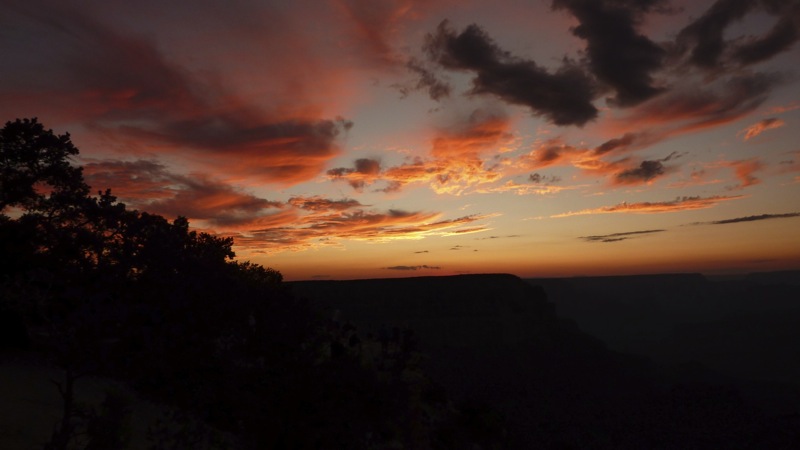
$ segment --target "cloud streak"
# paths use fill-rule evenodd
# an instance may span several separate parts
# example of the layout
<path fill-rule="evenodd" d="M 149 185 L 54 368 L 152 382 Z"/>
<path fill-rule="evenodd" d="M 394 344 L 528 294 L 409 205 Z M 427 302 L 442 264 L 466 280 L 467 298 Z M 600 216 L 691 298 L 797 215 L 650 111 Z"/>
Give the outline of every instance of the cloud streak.
<path fill-rule="evenodd" d="M 615 233 L 604 235 L 583 236 L 579 238 L 587 242 L 601 242 L 606 243 L 613 242 L 617 242 L 649 234 L 665 232 L 667 230 L 661 229 L 656 229 L 654 230 L 647 230 Z"/>
<path fill-rule="evenodd" d="M 236 239 L 236 244 L 250 252 L 263 253 L 275 253 L 287 251 L 298 251 L 328 246 L 339 246 L 346 240 L 374 242 L 386 242 L 396 240 L 416 240 L 430 237 L 456 235 L 486 231 L 489 227 L 475 224 L 493 215 L 477 215 L 465 216 L 454 219 L 439 219 L 440 214 L 391 210 L 386 212 L 358 210 L 308 215 L 266 228 L 249 230 L 231 234 Z"/>
<path fill-rule="evenodd" d="M 740 131 L 737 135 L 744 135 L 743 140 L 746 141 L 755 137 L 768 130 L 780 128 L 785 125 L 784 121 L 778 118 L 768 118 L 760 121 Z"/>
<path fill-rule="evenodd" d="M 664 213 L 711 208 L 721 202 L 739 199 L 744 197 L 743 196 L 723 196 L 701 197 L 697 196 L 687 197 L 679 197 L 674 200 L 658 202 L 640 202 L 630 203 L 624 202 L 620 204 L 564 213 L 550 216 L 552 218 L 559 218 L 583 215 L 626 213 L 648 214 L 657 213 Z"/>
<path fill-rule="evenodd" d="M 754 215 L 707 222 L 698 222 L 693 225 L 704 225 L 708 224 L 713 225 L 720 225 L 737 223 L 759 221 L 765 220 L 780 219 L 800 217 L 800 212 L 794 212 L 796 213 L 774 214 L 768 214 Z"/>
<path fill-rule="evenodd" d="M 419 265 L 413 266 L 401 265 L 396 266 L 392 266 L 386 267 L 381 268 L 385 270 L 409 271 L 413 271 L 426 269 L 431 270 L 438 270 L 442 268 L 439 266 Z"/>

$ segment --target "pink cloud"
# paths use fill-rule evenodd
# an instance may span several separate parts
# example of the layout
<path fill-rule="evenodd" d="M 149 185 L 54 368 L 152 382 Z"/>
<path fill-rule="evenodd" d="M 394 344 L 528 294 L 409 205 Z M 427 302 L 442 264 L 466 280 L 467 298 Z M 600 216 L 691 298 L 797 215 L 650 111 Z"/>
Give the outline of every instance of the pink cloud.
<path fill-rule="evenodd" d="M 55 13 L 31 9 L 19 13 L 30 32 L 45 35 L 52 43 L 46 77 L 3 79 L 0 95 L 62 122 L 81 123 L 95 134 L 102 133 L 119 142 L 135 142 L 140 145 L 158 146 L 160 152 L 187 157 L 207 167 L 235 172 L 267 182 L 293 184 L 312 179 L 324 169 L 326 163 L 340 152 L 336 139 L 353 124 L 343 119 L 322 117 L 313 103 L 305 101 L 304 87 L 295 82 L 287 96 L 269 104 L 256 103 L 229 89 L 218 74 L 188 69 L 178 58 L 170 57 L 149 38 L 127 33 L 75 10 L 57 7 Z"/>
<path fill-rule="evenodd" d="M 729 167 L 733 169 L 736 177 L 739 181 L 739 185 L 731 188 L 734 189 L 740 189 L 758 184 L 762 181 L 753 174 L 761 169 L 765 166 L 758 158 L 751 158 L 751 159 L 734 161 L 723 163 L 723 166 Z"/>
<path fill-rule="evenodd" d="M 759 135 L 767 130 L 779 128 L 785 125 L 785 122 L 783 120 L 776 118 L 768 118 L 760 121 L 740 131 L 737 135 L 744 135 L 743 139 L 746 141 Z"/>

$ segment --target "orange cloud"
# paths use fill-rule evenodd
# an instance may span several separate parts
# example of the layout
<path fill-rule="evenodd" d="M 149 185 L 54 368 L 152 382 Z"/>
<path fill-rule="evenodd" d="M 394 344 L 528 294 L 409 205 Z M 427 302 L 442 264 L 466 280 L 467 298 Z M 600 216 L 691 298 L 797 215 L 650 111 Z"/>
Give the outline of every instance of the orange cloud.
<path fill-rule="evenodd" d="M 517 163 L 527 169 L 539 169 L 551 166 L 556 166 L 570 164 L 574 161 L 584 157 L 592 152 L 588 149 L 565 144 L 559 137 L 545 141 L 539 145 L 529 153 L 521 157 Z"/>
<path fill-rule="evenodd" d="M 435 192 L 459 195 L 474 186 L 496 181 L 503 176 L 496 165 L 490 167 L 485 159 L 486 154 L 494 152 L 500 153 L 513 138 L 509 132 L 510 122 L 506 117 L 476 111 L 463 125 L 454 129 L 441 130 L 433 140 L 429 158 L 415 158 L 399 165 L 381 169 L 379 161 L 367 159 L 355 160 L 353 168 L 336 168 L 328 170 L 327 174 L 330 179 L 345 181 L 357 190 L 382 181 L 384 186 L 375 190 L 387 192 L 398 191 L 408 184 L 419 183 L 428 184 Z"/>
<path fill-rule="evenodd" d="M 485 226 L 468 226 L 478 221 L 493 217 L 493 215 L 473 215 L 447 220 L 437 220 L 440 215 L 435 213 L 410 212 L 391 210 L 385 213 L 358 210 L 349 212 L 305 216 L 302 220 L 280 227 L 269 228 L 233 234 L 237 247 L 250 252 L 271 253 L 306 250 L 323 246 L 340 245 L 345 240 L 354 240 L 380 242 L 402 239 L 421 239 L 427 237 L 480 232 L 489 229 Z"/>
<path fill-rule="evenodd" d="M 632 109 L 626 114 L 608 121 L 602 128 L 616 134 L 644 134 L 649 140 L 639 143 L 641 148 L 671 137 L 712 128 L 736 121 L 754 112 L 767 98 L 772 89 L 782 81 L 778 76 L 756 73 L 716 79 L 699 81 L 693 85 L 685 83 Z"/>
<path fill-rule="evenodd" d="M 640 139 L 640 135 L 627 134 L 620 138 L 609 140 L 595 148 L 579 147 L 564 144 L 560 139 L 551 139 L 541 144 L 530 153 L 519 158 L 516 163 L 526 168 L 535 169 L 551 166 L 570 165 L 590 175 L 599 176 L 610 176 L 610 186 L 649 184 L 673 169 L 662 164 L 683 155 L 675 152 L 661 159 L 640 161 L 637 166 L 634 158 L 624 157 L 611 162 L 603 159 L 603 155 L 632 150 L 634 144 L 639 145 L 645 142 L 653 142 L 654 136 L 642 134 L 641 137 L 647 136 L 646 139 Z"/>
<path fill-rule="evenodd" d="M 112 189 L 112 193 L 135 208 L 171 217 L 183 216 L 215 226 L 226 227 L 234 227 L 250 223 L 284 207 L 282 202 L 266 200 L 244 192 L 232 186 L 203 174 L 182 175 L 171 172 L 157 162 L 144 160 L 132 161 L 107 161 L 91 161 L 84 166 L 84 175 L 88 184 L 97 190 Z"/>
<path fill-rule="evenodd" d="M 716 196 L 703 198 L 698 196 L 692 197 L 679 197 L 672 201 L 656 202 L 645 202 L 629 203 L 625 202 L 615 205 L 564 213 L 550 216 L 552 218 L 557 218 L 581 215 L 620 213 L 662 213 L 711 208 L 720 202 L 742 198 L 744 196 Z"/>
<path fill-rule="evenodd" d="M 480 188 L 476 189 L 476 193 L 497 193 L 510 192 L 519 195 L 545 195 L 558 193 L 567 190 L 573 190 L 586 186 L 556 186 L 548 184 L 534 184 L 518 183 L 510 180 L 503 184 L 498 186 Z"/>
<path fill-rule="evenodd" d="M 297 208 L 316 212 L 323 211 L 338 211 L 350 209 L 362 206 L 361 203 L 354 199 L 332 200 L 317 196 L 310 197 L 292 197 L 287 202 L 288 204 Z"/>
<path fill-rule="evenodd" d="M 744 134 L 744 140 L 746 141 L 759 135 L 767 130 L 779 128 L 785 125 L 784 121 L 778 118 L 768 118 L 760 121 L 740 131 L 737 135 Z"/>
<path fill-rule="evenodd" d="M 335 200 L 318 196 L 293 196 L 285 202 L 262 199 L 223 182 L 198 174 L 182 175 L 171 172 L 162 165 L 152 161 L 92 161 L 85 166 L 86 179 L 94 188 L 104 189 L 111 186 L 114 193 L 131 206 L 170 217 L 187 216 L 195 227 L 234 238 L 236 248 L 248 252 L 254 251 L 271 252 L 304 250 L 329 245 L 339 245 L 346 240 L 385 241 L 399 239 L 421 239 L 427 236 L 441 236 L 479 232 L 488 229 L 485 225 L 475 225 L 479 221 L 493 217 L 493 215 L 474 215 L 442 220 L 439 213 L 390 210 L 384 212 L 371 210 L 356 200 L 347 198 Z"/>
<path fill-rule="evenodd" d="M 770 113 L 775 114 L 783 113 L 795 110 L 800 108 L 800 102 L 794 102 L 787 105 L 775 106 L 770 109 Z"/>
<path fill-rule="evenodd" d="M 717 184 L 723 181 L 720 179 L 708 179 L 709 174 L 706 169 L 693 169 L 689 175 L 688 179 L 684 179 L 670 184 L 666 187 L 671 188 L 683 188 L 693 186 L 713 184 Z"/>
<path fill-rule="evenodd" d="M 758 184 L 762 181 L 753 174 L 764 167 L 764 165 L 758 158 L 751 158 L 751 159 L 732 161 L 725 161 L 715 164 L 716 166 L 730 168 L 734 170 L 735 176 L 739 182 L 739 184 L 728 188 L 731 190 L 740 189 Z"/>

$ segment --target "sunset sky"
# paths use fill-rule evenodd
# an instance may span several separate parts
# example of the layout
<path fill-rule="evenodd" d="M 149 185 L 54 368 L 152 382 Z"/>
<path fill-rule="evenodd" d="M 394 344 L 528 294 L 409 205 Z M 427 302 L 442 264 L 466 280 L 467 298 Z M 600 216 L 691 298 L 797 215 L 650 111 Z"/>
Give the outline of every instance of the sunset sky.
<path fill-rule="evenodd" d="M 172 217 L 185 215 L 196 229 L 234 237 L 237 257 L 275 268 L 288 280 L 361 278 L 505 272 L 525 277 L 674 272 L 724 273 L 800 268 L 800 17 L 799 0 L 562 0 L 494 1 L 407 0 L 195 1 L 0 1 L 0 120 L 34 117 L 57 133 L 70 132 L 88 183 L 96 190 L 110 188 L 127 206 Z"/>

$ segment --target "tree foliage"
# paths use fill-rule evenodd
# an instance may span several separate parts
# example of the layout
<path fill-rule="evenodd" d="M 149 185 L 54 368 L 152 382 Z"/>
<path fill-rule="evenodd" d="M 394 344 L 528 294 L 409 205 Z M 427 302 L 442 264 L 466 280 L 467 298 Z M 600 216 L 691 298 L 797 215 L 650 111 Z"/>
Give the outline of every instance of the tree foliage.
<path fill-rule="evenodd" d="M 17 336 L 3 336 L 3 345 L 27 345 L 51 359 L 63 371 L 63 379 L 54 381 L 63 400 L 63 411 L 47 449 L 99 448 L 109 442 L 122 446 L 126 406 L 112 397 L 98 410 L 84 411 L 75 399 L 74 386 L 86 374 L 110 376 L 125 381 L 145 397 L 170 405 L 182 419 L 153 428 L 154 448 L 212 447 L 218 444 L 186 444 L 180 427 L 205 430 L 203 436 L 224 436 L 229 448 L 379 448 L 391 445 L 422 449 L 454 440 L 439 438 L 436 431 L 457 422 L 441 396 L 424 394 L 436 388 L 412 363 L 411 347 L 396 345 L 394 352 L 383 353 L 380 367 L 362 357 L 355 344 L 361 342 L 353 330 L 333 326 L 285 290 L 280 272 L 249 262 L 234 261 L 233 239 L 191 230 L 186 217 L 168 218 L 127 208 L 107 190 L 92 196 L 79 168 L 71 164 L 78 151 L 67 134 L 58 136 L 34 119 L 17 120 L 0 129 L 0 276 L 0 314 L 11 318 Z"/>

